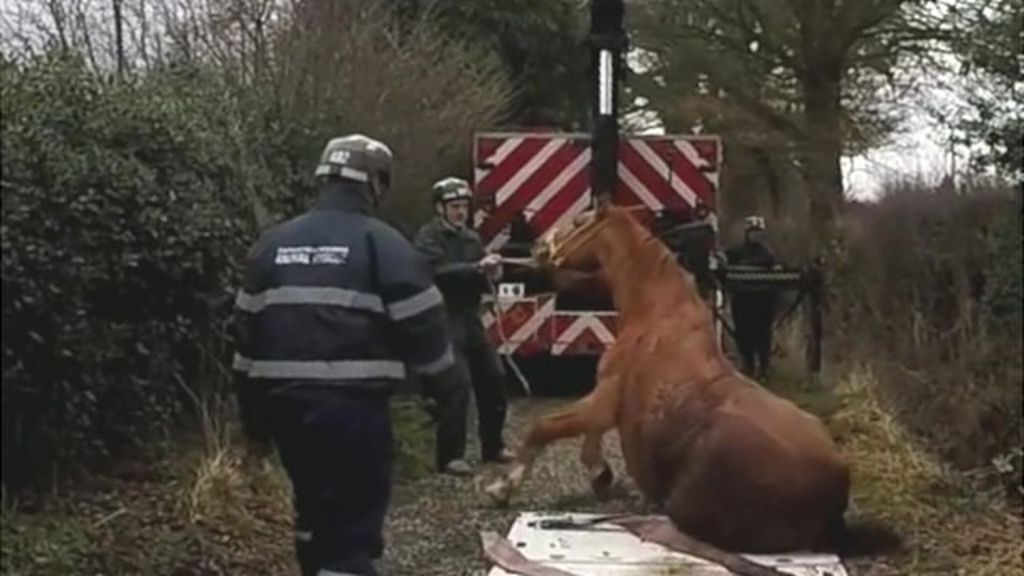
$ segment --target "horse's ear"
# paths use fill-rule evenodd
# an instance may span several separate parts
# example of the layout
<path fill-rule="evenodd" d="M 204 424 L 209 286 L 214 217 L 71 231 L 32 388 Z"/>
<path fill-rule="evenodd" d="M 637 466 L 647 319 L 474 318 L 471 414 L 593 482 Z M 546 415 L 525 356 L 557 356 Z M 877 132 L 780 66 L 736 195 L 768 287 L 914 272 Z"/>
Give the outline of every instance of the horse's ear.
<path fill-rule="evenodd" d="M 600 219 L 607 216 L 613 204 L 612 204 L 610 195 L 603 195 L 596 198 L 595 214 L 597 218 Z"/>

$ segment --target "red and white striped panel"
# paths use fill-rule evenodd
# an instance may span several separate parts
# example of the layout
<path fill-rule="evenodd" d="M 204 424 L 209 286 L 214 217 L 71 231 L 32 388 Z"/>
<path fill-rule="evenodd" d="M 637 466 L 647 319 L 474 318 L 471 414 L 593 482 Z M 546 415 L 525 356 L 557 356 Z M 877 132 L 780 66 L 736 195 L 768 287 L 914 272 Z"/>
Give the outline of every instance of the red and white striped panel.
<path fill-rule="evenodd" d="M 599 355 L 614 343 L 615 339 L 616 313 L 591 312 L 557 313 L 552 321 L 553 337 L 551 351 L 552 355 Z"/>
<path fill-rule="evenodd" d="M 540 354 L 563 355 L 600 355 L 615 342 L 616 314 L 612 312 L 556 312 L 556 297 L 550 294 L 541 296 L 499 300 L 500 326 L 490 300 L 485 303 L 482 321 L 490 341 L 500 353 L 526 357 Z"/>
<path fill-rule="evenodd" d="M 518 216 L 522 214 L 536 239 L 590 206 L 590 152 L 588 135 L 559 133 L 486 133 L 477 135 L 474 148 L 476 206 L 476 225 L 491 249 L 499 248 L 507 241 L 508 225 Z M 619 152 L 618 184 L 613 199 L 620 205 L 644 204 L 653 210 L 689 211 L 700 200 L 714 212 L 720 160 L 720 146 L 718 138 L 701 136 L 622 137 Z"/>
<path fill-rule="evenodd" d="M 589 174 L 590 152 L 587 141 L 568 134 L 534 134 L 513 133 L 509 134 L 477 135 L 474 152 L 476 168 L 475 179 L 476 205 L 481 211 L 477 217 L 478 230 L 491 249 L 500 247 L 508 239 L 503 236 L 508 226 L 515 217 L 522 214 L 534 234 L 538 236 L 564 220 L 583 210 L 589 203 Z"/>
<path fill-rule="evenodd" d="M 714 210 L 717 173 L 717 145 L 712 146 L 705 142 L 666 137 L 662 138 L 630 138 L 622 140 L 619 151 L 618 185 L 612 200 L 619 204 L 630 205 L 642 203 L 655 212 L 664 210 L 689 211 L 700 202 Z M 710 144 L 718 144 L 715 139 Z"/>
<path fill-rule="evenodd" d="M 528 356 L 547 352 L 550 348 L 550 322 L 554 314 L 555 306 L 555 298 L 551 295 L 510 299 L 499 299 L 497 305 L 500 316 L 500 325 L 494 311 L 493 300 L 487 299 L 482 316 L 482 322 L 490 341 L 501 354 L 512 354 Z"/>

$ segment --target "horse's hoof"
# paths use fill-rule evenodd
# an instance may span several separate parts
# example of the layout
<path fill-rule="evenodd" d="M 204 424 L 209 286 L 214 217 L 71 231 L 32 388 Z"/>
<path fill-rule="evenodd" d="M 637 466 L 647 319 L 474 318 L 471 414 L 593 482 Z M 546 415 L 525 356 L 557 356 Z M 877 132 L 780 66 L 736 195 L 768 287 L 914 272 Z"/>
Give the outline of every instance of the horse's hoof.
<path fill-rule="evenodd" d="M 504 478 L 500 478 L 486 487 L 484 491 L 490 498 L 493 504 L 503 507 L 508 506 L 511 495 L 511 483 Z"/>
<path fill-rule="evenodd" d="M 609 465 L 605 463 L 599 473 L 591 478 L 591 487 L 596 497 L 601 500 L 607 499 L 610 494 L 610 489 L 614 480 L 614 475 Z"/>

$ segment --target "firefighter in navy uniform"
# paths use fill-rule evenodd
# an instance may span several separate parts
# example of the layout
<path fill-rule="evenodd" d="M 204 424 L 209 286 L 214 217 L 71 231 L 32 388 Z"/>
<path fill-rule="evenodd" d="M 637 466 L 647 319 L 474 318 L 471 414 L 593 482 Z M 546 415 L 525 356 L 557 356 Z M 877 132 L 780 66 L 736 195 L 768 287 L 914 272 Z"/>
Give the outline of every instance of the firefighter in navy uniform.
<path fill-rule="evenodd" d="M 750 290 L 735 290 L 730 294 L 732 314 L 735 330 L 736 341 L 743 363 L 743 372 L 752 377 L 765 378 L 769 369 L 772 344 L 772 327 L 776 313 L 777 299 L 776 293 L 769 288 Z M 728 266 L 745 266 L 769 269 L 779 267 L 775 256 L 761 238 L 765 230 L 764 218 L 754 215 L 745 219 L 744 241 L 726 251 L 725 255 Z"/>
<path fill-rule="evenodd" d="M 473 469 L 464 458 L 466 442 L 466 422 L 468 414 L 468 387 L 472 385 L 477 407 L 481 459 L 485 462 L 509 462 L 514 455 L 505 448 L 502 435 L 506 417 L 507 403 L 504 387 L 505 375 L 498 356 L 488 340 L 479 315 L 482 295 L 490 291 L 490 282 L 497 282 L 502 272 L 500 255 L 486 253 L 479 235 L 470 226 L 472 193 L 467 182 L 457 178 L 446 178 L 435 183 L 432 194 L 437 216 L 418 231 L 414 242 L 431 264 L 435 281 L 443 295 L 460 376 L 465 385 L 461 394 L 453 393 L 438 401 L 437 466 L 440 471 L 458 475 L 472 475 Z"/>
<path fill-rule="evenodd" d="M 376 575 L 373 561 L 383 552 L 382 528 L 389 502 L 392 467 L 392 435 L 388 397 L 408 367 L 431 383 L 452 377 L 455 367 L 442 301 L 425 260 L 401 234 L 374 217 L 379 200 L 389 189 L 392 155 L 386 145 L 359 134 L 329 140 L 316 171 L 321 196 L 311 211 L 268 230 L 249 251 L 243 286 L 236 301 L 239 330 L 234 370 L 243 427 L 250 442 L 263 448 L 275 444 L 292 483 L 296 513 L 296 551 L 303 576 Z"/>

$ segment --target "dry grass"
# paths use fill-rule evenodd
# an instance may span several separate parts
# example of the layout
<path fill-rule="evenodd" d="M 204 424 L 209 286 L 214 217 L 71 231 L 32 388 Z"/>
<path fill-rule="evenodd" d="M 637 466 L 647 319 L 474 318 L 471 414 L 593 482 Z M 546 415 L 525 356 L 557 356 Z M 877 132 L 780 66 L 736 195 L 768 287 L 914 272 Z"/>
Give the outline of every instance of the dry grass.
<path fill-rule="evenodd" d="M 240 459 L 229 449 L 225 448 L 212 454 L 208 454 L 199 460 L 187 498 L 187 516 L 190 522 L 199 522 L 205 519 L 223 517 L 228 512 L 237 508 L 238 499 L 236 495 L 240 493 L 245 483 L 240 467 Z"/>
<path fill-rule="evenodd" d="M 850 572 L 856 576 L 957 574 L 987 576 L 1024 573 L 1024 548 L 1021 509 L 1006 498 L 998 483 L 975 472 L 959 472 L 940 457 L 940 447 L 924 443 L 889 403 L 887 391 L 893 386 L 875 367 L 863 364 L 829 366 L 820 384 L 808 380 L 802 366 L 805 333 L 797 318 L 777 333 L 778 359 L 769 387 L 824 418 L 854 466 L 854 483 L 850 514 L 851 522 L 866 521 L 879 522 L 895 530 L 904 539 L 905 551 L 898 557 L 854 559 L 849 562 Z"/>
<path fill-rule="evenodd" d="M 908 554 L 898 560 L 898 574 L 954 574 L 987 575 L 1020 574 L 1024 571 L 1024 541 L 1022 537 L 1021 510 L 1013 509 L 1004 499 L 981 490 L 964 475 L 953 471 L 915 443 L 914 439 L 883 405 L 878 395 L 879 381 L 869 367 L 857 366 L 840 381 L 837 390 L 843 406 L 833 417 L 831 423 L 854 464 L 855 483 L 852 512 L 855 517 L 869 517 L 880 520 L 896 529 L 905 539 Z"/>
<path fill-rule="evenodd" d="M 1019 456 L 1022 442 L 1022 364 L 1020 300 L 1020 195 L 1005 187 L 979 184 L 960 189 L 930 187 L 911 183 L 896 188 L 877 204 L 862 206 L 846 214 L 846 250 L 830 263 L 830 335 L 825 347 L 847 362 L 856 359 L 874 366 L 884 402 L 915 437 L 926 440 L 928 448 L 961 470 L 992 469 L 993 461 L 1000 461 L 1002 470 L 994 476 L 1012 494 L 1020 484 L 1024 470 Z"/>
<path fill-rule="evenodd" d="M 3 574 L 295 574 L 291 540 L 290 486 L 280 468 L 272 461 L 246 462 L 220 417 L 204 424 L 205 433 L 189 439 L 164 461 L 138 463 L 133 471 L 71 495 L 67 502 L 41 514 L 26 514 L 8 506 L 3 517 Z M 986 576 L 1020 574 L 1024 567 L 1020 511 L 1010 507 L 1004 499 L 983 490 L 969 477 L 947 467 L 922 446 L 883 403 L 878 375 L 863 364 L 843 373 L 834 386 L 815 384 L 798 375 L 801 361 L 790 354 L 783 357 L 770 387 L 825 417 L 854 464 L 855 479 L 851 520 L 878 520 L 900 532 L 906 543 L 906 553 L 896 557 L 853 559 L 847 563 L 852 576 L 957 574 Z M 515 510 L 492 510 L 473 495 L 473 482 L 428 474 L 413 480 L 402 478 L 388 522 L 388 548 L 385 567 L 397 574 L 453 574 L 483 568 L 474 536 L 479 529 L 507 530 Z M 623 511 L 641 506 L 636 490 L 626 481 L 625 495 L 600 505 L 592 500 L 576 456 L 578 442 L 561 443 L 543 460 L 517 508 Z M 558 402 L 534 400 L 515 403 L 509 433 L 516 438 L 530 419 Z M 425 430 L 410 405 L 395 408 L 411 418 L 396 425 L 400 435 L 419 435 Z M 803 349 L 798 329 L 779 338 L 783 350 Z M 426 450 L 430 441 L 414 437 L 401 439 L 406 450 Z M 619 463 L 615 442 L 608 442 L 608 457 Z M 423 571 L 425 561 L 437 569 Z"/>

